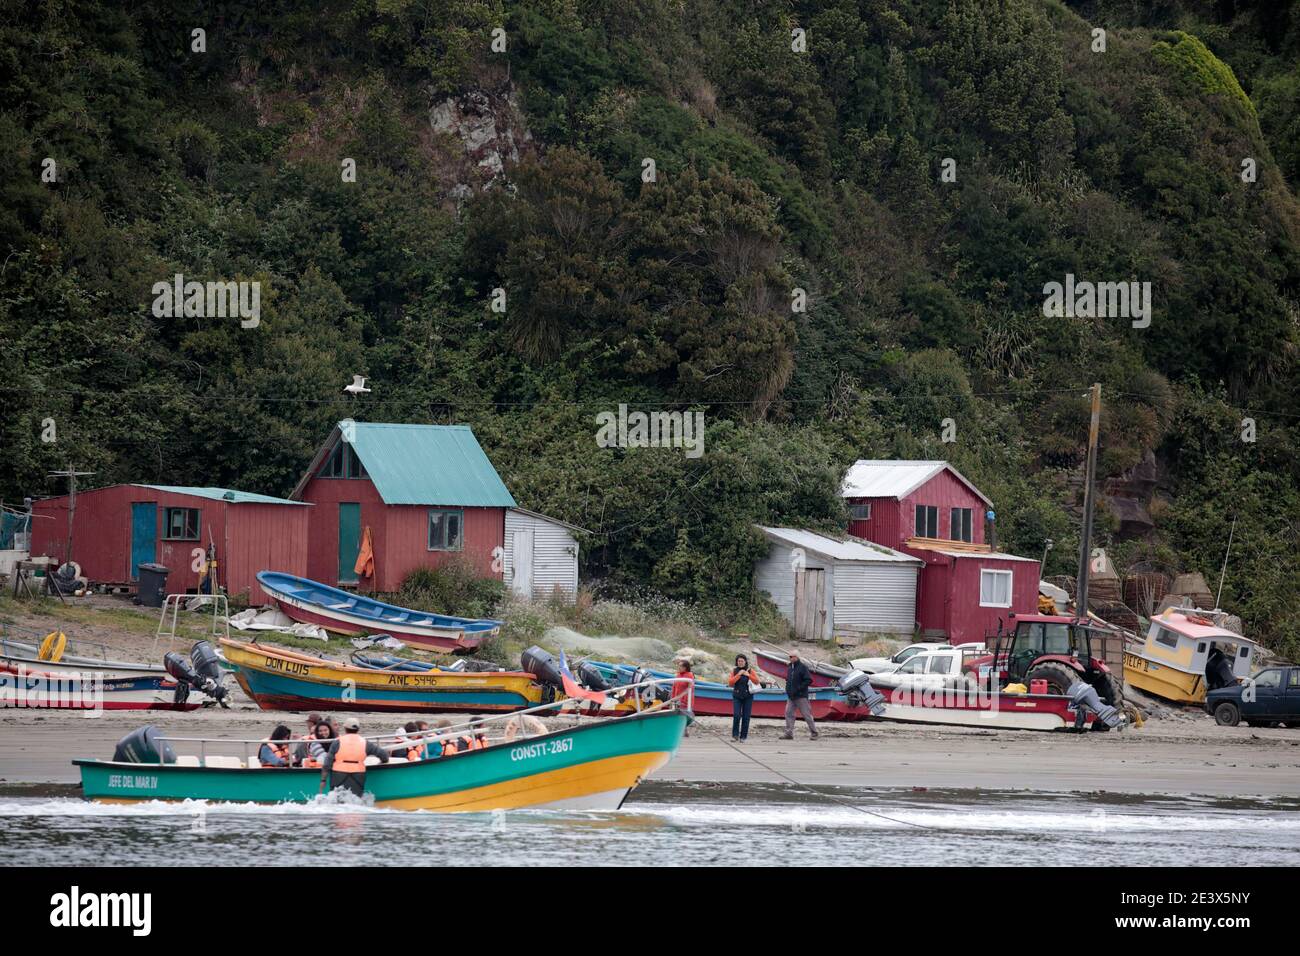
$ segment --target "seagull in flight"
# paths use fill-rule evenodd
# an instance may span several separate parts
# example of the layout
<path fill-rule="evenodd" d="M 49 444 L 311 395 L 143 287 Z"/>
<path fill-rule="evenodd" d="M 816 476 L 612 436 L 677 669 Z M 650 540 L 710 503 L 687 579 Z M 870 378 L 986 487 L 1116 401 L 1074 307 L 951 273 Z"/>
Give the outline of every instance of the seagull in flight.
<path fill-rule="evenodd" d="M 366 377 L 359 375 L 354 375 L 352 383 L 344 387 L 343 391 L 355 396 L 365 393 L 370 393 L 371 389 L 365 386 Z"/>

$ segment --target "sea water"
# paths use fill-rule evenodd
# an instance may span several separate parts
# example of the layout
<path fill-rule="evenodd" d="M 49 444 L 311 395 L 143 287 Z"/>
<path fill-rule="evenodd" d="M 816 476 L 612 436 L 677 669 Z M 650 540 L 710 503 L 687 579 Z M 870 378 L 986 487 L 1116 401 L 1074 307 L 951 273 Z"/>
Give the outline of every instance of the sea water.
<path fill-rule="evenodd" d="M 452 815 L 379 809 L 326 799 L 307 805 L 258 806 L 205 803 L 102 805 L 63 795 L 58 788 L 0 791 L 0 839 L 23 850 L 9 861 L 28 865 L 440 865 L 643 865 L 647 866 L 818 865 L 1065 865 L 1082 863 L 1125 865 L 1300 865 L 1300 800 L 977 791 L 923 791 L 763 785 L 650 782 L 637 789 L 619 812 L 526 810 Z"/>

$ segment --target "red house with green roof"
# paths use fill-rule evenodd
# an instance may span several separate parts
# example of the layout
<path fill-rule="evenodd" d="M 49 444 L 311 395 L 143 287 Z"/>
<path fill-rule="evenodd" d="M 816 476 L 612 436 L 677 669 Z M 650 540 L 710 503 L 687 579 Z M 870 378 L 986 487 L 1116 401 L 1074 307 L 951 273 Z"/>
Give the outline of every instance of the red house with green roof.
<path fill-rule="evenodd" d="M 420 567 L 437 568 L 455 560 L 467 560 L 484 577 L 502 578 L 506 510 L 516 503 L 468 426 L 365 423 L 347 420 L 339 422 L 319 449 L 290 498 L 313 505 L 309 512 L 307 577 L 327 584 L 385 592 L 397 591 L 408 573 Z M 354 569 L 365 531 L 369 529 L 373 546 L 374 575 L 362 578 Z"/>

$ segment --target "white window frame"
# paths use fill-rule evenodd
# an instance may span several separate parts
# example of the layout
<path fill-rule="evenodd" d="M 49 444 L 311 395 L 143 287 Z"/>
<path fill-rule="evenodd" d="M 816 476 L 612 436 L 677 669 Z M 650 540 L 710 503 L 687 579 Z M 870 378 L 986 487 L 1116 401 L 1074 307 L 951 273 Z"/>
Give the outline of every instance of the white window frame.
<path fill-rule="evenodd" d="M 1014 581 L 1013 570 L 980 568 L 979 601 L 981 607 L 1011 608 L 1013 601 L 1013 591 Z M 985 575 L 991 575 L 1004 576 L 1007 580 L 1006 590 L 1008 595 L 1006 603 L 989 602 L 985 600 Z"/>

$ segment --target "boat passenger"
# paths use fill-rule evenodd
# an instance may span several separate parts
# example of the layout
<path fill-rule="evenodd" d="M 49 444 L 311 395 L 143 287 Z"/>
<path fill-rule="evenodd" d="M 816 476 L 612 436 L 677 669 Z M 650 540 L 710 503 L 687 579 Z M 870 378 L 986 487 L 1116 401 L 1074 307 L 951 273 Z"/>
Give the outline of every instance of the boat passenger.
<path fill-rule="evenodd" d="M 687 716 L 687 728 L 683 733 L 684 738 L 689 736 L 689 727 L 694 723 L 693 704 L 693 695 L 695 679 L 690 661 L 682 658 L 678 662 L 678 671 L 672 685 L 672 695 L 681 710 Z"/>
<path fill-rule="evenodd" d="M 293 763 L 295 767 L 305 766 L 310 750 L 310 742 L 316 738 L 316 729 L 321 723 L 323 719 L 319 714 L 314 713 L 309 715 L 306 723 L 307 733 L 293 749 Z"/>
<path fill-rule="evenodd" d="M 468 743 L 468 749 L 475 750 L 484 749 L 490 746 L 487 739 L 486 733 L 483 727 L 483 720 L 479 717 L 473 717 L 470 722 L 470 731 Z"/>
<path fill-rule="evenodd" d="M 732 737 L 733 741 L 746 742 L 752 713 L 754 691 L 762 688 L 762 682 L 756 671 L 749 663 L 744 653 L 735 656 L 733 668 L 726 681 L 732 687 L 733 705 L 733 716 Z"/>
<path fill-rule="evenodd" d="M 389 761 L 388 751 L 361 736 L 359 719 L 350 716 L 344 722 L 342 735 L 331 744 L 322 763 L 321 781 L 323 786 L 328 781 L 330 790 L 344 788 L 359 796 L 363 795 L 366 770 L 365 759 L 369 756 L 376 756 L 382 764 Z"/>
<path fill-rule="evenodd" d="M 336 736 L 331 725 L 322 720 L 316 727 L 315 731 L 310 740 L 307 752 L 302 764 L 303 767 L 318 769 L 322 767 L 327 750 Z"/>
<path fill-rule="evenodd" d="M 461 748 L 458 747 L 456 738 L 449 737 L 440 737 L 441 749 L 441 756 L 450 756 L 459 752 Z M 446 718 L 440 718 L 435 725 L 435 729 L 441 733 L 450 729 L 452 725 L 450 720 Z"/>
<path fill-rule="evenodd" d="M 418 738 L 406 738 L 407 747 L 405 755 L 408 761 L 415 761 L 427 759 L 427 747 L 423 739 Z M 407 734 L 418 734 L 420 729 L 418 723 L 412 721 L 405 724 L 404 729 Z"/>
<path fill-rule="evenodd" d="M 258 760 L 263 767 L 289 768 L 292 760 L 288 743 L 291 738 L 291 729 L 282 724 L 274 729 L 269 739 L 261 744 L 258 753 Z"/>

